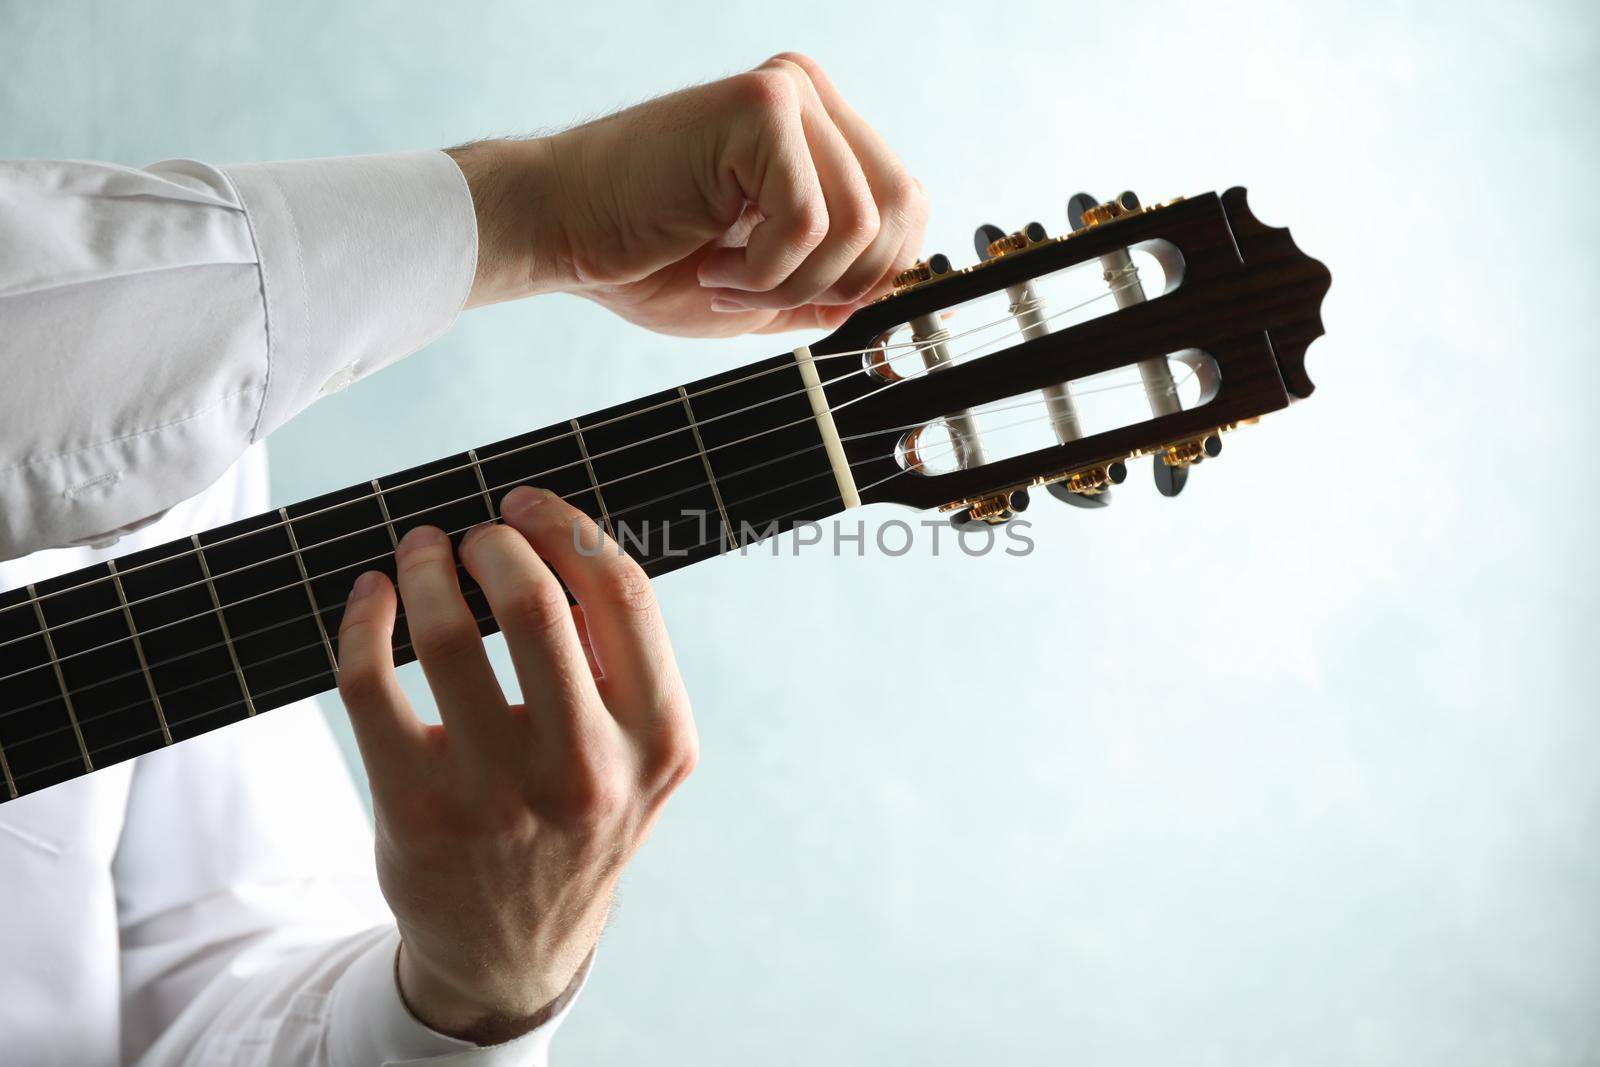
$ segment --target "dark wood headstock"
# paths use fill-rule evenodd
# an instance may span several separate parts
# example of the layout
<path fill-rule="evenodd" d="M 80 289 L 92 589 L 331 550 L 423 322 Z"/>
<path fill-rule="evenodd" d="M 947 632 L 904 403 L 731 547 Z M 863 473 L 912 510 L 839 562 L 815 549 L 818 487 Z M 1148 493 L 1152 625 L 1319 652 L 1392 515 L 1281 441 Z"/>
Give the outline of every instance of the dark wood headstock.
<path fill-rule="evenodd" d="M 896 382 L 892 389 L 870 372 L 844 375 L 845 355 L 829 377 L 827 396 L 864 501 L 892 501 L 924 509 L 985 498 L 1213 435 L 1309 396 L 1314 388 L 1305 368 L 1306 347 L 1323 332 L 1319 306 L 1332 281 L 1327 267 L 1298 250 L 1287 229 L 1267 227 L 1250 212 L 1243 187 L 1214 193 L 1146 209 L 915 286 L 861 310 L 811 350 L 816 357 L 871 349 L 909 321 L 1127 248 L 1156 255 L 1167 276 L 1165 289 L 1142 302 L 1030 340 L 1019 339 L 981 358 Z M 1213 360 L 1217 373 L 1198 406 L 950 473 L 907 472 L 896 452 L 902 428 L 1072 380 L 1188 350 L 1201 350 Z"/>

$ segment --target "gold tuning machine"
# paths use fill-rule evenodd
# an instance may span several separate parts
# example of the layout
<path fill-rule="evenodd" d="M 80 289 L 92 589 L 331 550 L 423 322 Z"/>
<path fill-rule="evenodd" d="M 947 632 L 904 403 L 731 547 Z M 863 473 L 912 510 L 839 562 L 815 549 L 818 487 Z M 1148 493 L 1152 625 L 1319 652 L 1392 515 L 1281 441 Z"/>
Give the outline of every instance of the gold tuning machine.
<path fill-rule="evenodd" d="M 1046 243 L 1048 239 L 1044 226 L 1036 221 L 1028 224 L 1024 229 L 993 238 L 980 250 L 982 260 L 986 262 L 1033 248 Z M 990 233 L 995 231 L 989 228 Z"/>
<path fill-rule="evenodd" d="M 920 261 L 898 273 L 894 279 L 893 295 L 899 295 L 940 280 L 953 273 L 949 258 L 942 254 L 936 254 Z"/>
<path fill-rule="evenodd" d="M 1121 461 L 1114 461 L 1108 464 L 1097 465 L 1065 473 L 1052 479 L 1048 479 L 1046 483 L 1057 485 L 1072 493 L 1092 495 L 1107 491 L 1112 485 L 1121 483 L 1126 477 L 1126 465 Z"/>
<path fill-rule="evenodd" d="M 1067 472 L 1041 480 L 1049 494 L 1056 499 L 1077 507 L 1094 508 L 1104 507 L 1110 502 L 1112 486 L 1123 483 L 1127 476 L 1126 464 L 1120 459 Z"/>
<path fill-rule="evenodd" d="M 1171 444 L 1159 452 L 1159 459 L 1169 467 L 1178 468 L 1192 467 L 1207 458 L 1213 458 L 1220 454 L 1222 444 L 1219 429 L 1200 436 Z"/>
<path fill-rule="evenodd" d="M 1028 487 L 1017 487 L 970 500 L 957 501 L 944 506 L 940 510 L 948 514 L 952 525 L 959 528 L 974 522 L 981 522 L 991 525 L 1001 525 L 1027 509 L 1029 502 Z"/>
<path fill-rule="evenodd" d="M 1222 447 L 1221 433 L 1224 427 L 1156 449 L 1153 464 L 1153 471 L 1158 492 L 1164 497 L 1175 497 L 1183 490 L 1190 469 L 1204 460 L 1219 455 Z"/>
<path fill-rule="evenodd" d="M 1137 196 L 1131 192 L 1126 191 L 1111 200 L 1084 208 L 1081 215 L 1083 227 L 1087 229 L 1122 218 L 1140 213 L 1142 209 Z"/>
<path fill-rule="evenodd" d="M 1182 201 L 1183 197 L 1174 197 L 1158 204 L 1142 205 L 1136 195 L 1129 191 L 1124 191 L 1111 200 L 1098 203 L 1086 193 L 1076 194 L 1069 202 L 1068 217 L 1079 225 L 1073 232 L 1073 236 L 1081 234 L 1099 225 L 1167 207 Z"/>

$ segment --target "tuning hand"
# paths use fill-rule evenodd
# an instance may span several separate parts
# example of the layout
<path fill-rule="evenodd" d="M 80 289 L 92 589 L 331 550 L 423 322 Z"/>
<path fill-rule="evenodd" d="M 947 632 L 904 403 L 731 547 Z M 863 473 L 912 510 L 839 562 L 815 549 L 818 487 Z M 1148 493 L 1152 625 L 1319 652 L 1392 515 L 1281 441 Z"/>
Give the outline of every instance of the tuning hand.
<path fill-rule="evenodd" d="M 661 616 L 644 573 L 608 541 L 600 552 L 594 522 L 550 493 L 518 488 L 502 504 L 505 526 L 479 526 L 462 540 L 460 560 L 483 588 L 506 641 L 525 702 L 511 705 L 500 689 L 458 581 L 450 542 L 440 530 L 422 526 L 407 533 L 397 552 L 398 582 L 414 647 L 439 708 L 442 726 L 427 726 L 415 716 L 396 678 L 390 643 L 396 617 L 395 587 L 376 571 L 361 576 L 349 601 L 339 634 L 339 685 L 373 789 L 378 879 L 402 934 L 399 974 L 402 995 L 417 1016 L 438 1031 L 486 1044 L 510 1039 L 547 1019 L 598 939 L 620 871 L 649 832 L 665 800 L 696 763 L 696 732 Z M 572 608 L 550 567 L 554 566 L 580 604 Z"/>
<path fill-rule="evenodd" d="M 922 188 L 874 130 L 847 104 L 821 68 L 808 57 L 785 52 L 747 73 L 669 95 L 550 137 L 519 141 L 487 141 L 451 151 L 469 180 L 479 220 L 480 259 L 469 307 L 542 292 L 569 291 L 588 297 L 633 322 L 664 333 L 704 336 L 835 326 L 861 303 L 886 291 L 895 273 L 918 259 L 927 213 Z"/>

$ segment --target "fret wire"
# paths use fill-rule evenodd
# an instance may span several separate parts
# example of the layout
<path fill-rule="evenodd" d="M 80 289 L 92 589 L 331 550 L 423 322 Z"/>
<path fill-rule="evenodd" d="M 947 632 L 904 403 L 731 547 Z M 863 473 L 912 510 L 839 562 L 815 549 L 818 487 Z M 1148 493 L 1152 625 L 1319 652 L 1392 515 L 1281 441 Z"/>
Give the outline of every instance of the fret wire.
<path fill-rule="evenodd" d="M 490 492 L 475 449 L 468 449 L 472 470 L 474 471 L 487 512 L 488 520 L 492 522 L 498 517 L 496 508 L 491 498 Z M 579 438 L 581 448 L 581 434 Z"/>
<path fill-rule="evenodd" d="M 372 479 L 371 484 L 373 495 L 377 500 L 392 546 L 398 550 L 399 538 L 391 517 L 378 479 Z"/>
<path fill-rule="evenodd" d="M 678 389 L 689 422 L 689 426 L 705 470 L 707 478 L 722 524 L 725 539 L 730 550 L 738 547 L 716 479 L 698 427 L 697 421 L 687 391 L 681 385 Z"/>
<path fill-rule="evenodd" d="M 116 567 L 116 560 L 107 560 L 108 566 L 126 624 L 129 630 L 135 652 L 156 712 L 164 744 L 171 745 L 173 741 L 160 697 L 155 684 L 131 611 L 120 576 Z"/>
<path fill-rule="evenodd" d="M 774 366 L 725 382 L 695 391 L 691 396 L 703 396 L 753 380 L 794 368 L 792 362 L 778 362 Z M 1015 326 L 1014 320 L 1008 318 L 994 320 L 950 335 L 943 343 L 973 335 L 998 326 L 1011 326 L 1012 328 L 998 337 L 982 344 L 979 348 L 987 347 L 1020 332 Z M 1133 282 L 1122 286 L 1114 287 L 1103 293 L 1051 314 L 1047 319 L 1053 319 L 1080 310 L 1088 305 L 1114 296 L 1120 289 L 1129 287 Z M 729 412 L 705 420 L 709 423 L 791 397 L 804 394 L 807 390 L 803 389 L 787 393 Z M 622 414 L 592 425 L 590 429 L 600 428 L 631 417 L 648 413 L 674 403 L 670 399 L 643 409 Z M 817 355 L 813 357 L 817 362 L 844 357 L 865 355 L 879 350 L 875 347 L 871 349 L 850 350 Z M 557 437 L 530 442 L 493 458 L 499 459 L 570 436 L 572 434 L 565 434 Z M 442 477 L 464 468 L 458 467 L 428 475 L 424 475 L 396 487 L 398 489 Z M 44 595 L 46 599 L 92 585 L 104 579 L 93 579 L 76 585 L 52 591 Z M 926 347 L 923 342 L 910 341 L 890 343 L 878 347 L 884 349 L 913 348 Z M 308 513 L 300 518 L 311 518 L 357 501 L 345 501 L 338 504 L 329 505 L 316 511 Z M 848 372 L 822 381 L 823 386 L 854 376 L 859 370 L 853 369 Z M 631 443 L 613 451 L 619 451 L 649 443 L 656 438 L 651 438 Z M 242 532 L 220 540 L 216 544 L 217 546 L 249 535 Z M 547 474 L 554 473 L 576 464 L 567 464 L 542 473 Z M 153 566 L 162 561 L 153 561 L 129 570 L 138 570 Z M 0 608 L 0 613 L 22 607 L 24 605 L 12 605 L 5 608 Z M 895 383 L 890 382 L 875 391 L 879 393 Z M 900 380 L 913 380 L 919 376 L 914 375 Z M 864 399 L 874 394 L 870 393 L 856 400 Z M 0 647 L 12 642 L 0 642 Z M 839 407 L 850 406 L 851 401 Z M 780 430 L 787 427 L 777 427 Z"/>
<path fill-rule="evenodd" d="M 323 646 L 327 654 L 333 672 L 336 678 L 339 671 L 337 658 L 332 648 L 316 597 L 311 585 L 310 580 L 293 527 L 285 508 L 280 508 L 279 513 L 290 544 Z"/>
<path fill-rule="evenodd" d="M 204 577 L 204 583 L 208 589 L 221 630 L 225 645 L 242 693 L 248 716 L 253 717 L 256 713 L 254 701 L 240 662 L 210 569 L 209 564 L 199 540 L 199 534 L 190 537 Z"/>
<path fill-rule="evenodd" d="M 4 750 L 4 746 L 0 744 L 0 772 L 3 772 L 5 783 L 11 799 L 15 799 L 20 795 L 18 791 Z"/>
<path fill-rule="evenodd" d="M 35 612 L 65 705 L 86 771 L 93 771 L 94 767 L 83 736 L 70 690 L 67 686 L 61 664 L 48 628 L 48 623 L 33 584 L 29 584 L 26 588 L 34 607 Z"/>
<path fill-rule="evenodd" d="M 578 420 L 575 418 L 570 421 L 579 449 L 583 464 L 588 474 L 601 514 L 602 524 L 607 535 L 614 538 L 614 530 L 608 510 Z"/>

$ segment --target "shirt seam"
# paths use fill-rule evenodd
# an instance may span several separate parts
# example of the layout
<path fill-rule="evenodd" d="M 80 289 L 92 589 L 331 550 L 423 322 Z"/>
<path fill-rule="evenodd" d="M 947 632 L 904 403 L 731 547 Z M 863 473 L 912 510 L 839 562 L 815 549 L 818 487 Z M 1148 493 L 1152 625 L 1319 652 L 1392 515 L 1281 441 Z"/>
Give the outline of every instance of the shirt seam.
<path fill-rule="evenodd" d="M 264 173 L 279 197 L 288 223 L 294 251 L 296 272 L 299 280 L 299 302 L 302 315 L 305 343 L 309 343 L 312 336 L 311 319 L 309 305 L 309 291 L 304 264 L 303 239 L 290 198 L 274 172 L 264 168 Z M 306 376 L 304 365 L 300 369 L 300 379 L 302 384 Z M 296 393 L 304 392 L 302 388 L 297 388 Z"/>
<path fill-rule="evenodd" d="M 0 474 L 26 469 L 41 464 L 119 444 L 181 425 L 207 414 L 230 400 L 255 392 L 264 386 L 251 386 L 227 394 L 197 410 L 174 420 L 127 434 L 45 456 L 31 458 L 0 468 Z"/>
<path fill-rule="evenodd" d="M 276 336 L 273 326 L 272 303 L 262 249 L 255 223 L 254 213 L 242 192 L 225 168 L 215 168 L 225 181 L 240 206 L 255 253 L 255 263 L 260 283 L 265 341 L 264 360 L 266 367 L 261 390 L 261 401 L 249 433 L 249 442 L 253 444 L 260 440 L 260 431 L 265 417 L 274 377 L 275 366 L 274 351 Z"/>

